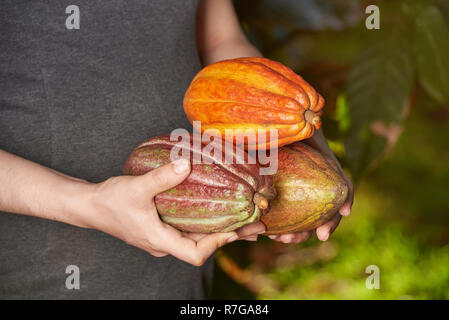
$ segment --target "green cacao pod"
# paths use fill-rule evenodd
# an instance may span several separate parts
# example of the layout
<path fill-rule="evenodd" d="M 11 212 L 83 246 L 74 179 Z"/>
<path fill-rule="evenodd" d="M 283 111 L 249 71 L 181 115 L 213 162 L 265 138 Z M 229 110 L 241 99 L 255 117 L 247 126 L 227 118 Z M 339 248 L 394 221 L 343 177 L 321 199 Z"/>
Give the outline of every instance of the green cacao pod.
<path fill-rule="evenodd" d="M 344 203 L 348 195 L 348 187 L 344 179 L 331 161 L 326 159 L 322 154 L 304 143 L 298 142 L 278 149 L 278 170 L 273 176 L 277 197 L 270 202 L 270 211 L 260 219 L 267 227 L 266 235 L 305 231 L 313 229 L 330 220 Z"/>
<path fill-rule="evenodd" d="M 189 142 L 170 141 L 170 135 L 165 135 L 152 138 L 140 144 L 132 153 L 126 161 L 123 171 L 125 175 L 141 175 L 170 162 L 172 149 L 176 147 L 176 154 L 189 155 L 191 162 L 191 173 L 183 182 L 175 187 L 158 194 L 155 198 L 155 205 L 162 220 L 167 223 L 182 231 L 203 233 L 226 232 L 234 230 L 245 225 L 259 220 L 262 215 L 266 213 L 270 201 L 275 195 L 272 177 L 260 175 L 258 164 L 248 164 L 248 154 L 241 149 L 241 154 L 233 152 L 232 159 L 229 164 L 224 162 L 223 154 L 215 154 L 215 152 L 206 152 L 204 146 L 194 147 L 193 136 L 189 135 Z M 192 161 L 202 157 L 203 161 Z M 242 153 L 246 159 L 239 159 Z"/>

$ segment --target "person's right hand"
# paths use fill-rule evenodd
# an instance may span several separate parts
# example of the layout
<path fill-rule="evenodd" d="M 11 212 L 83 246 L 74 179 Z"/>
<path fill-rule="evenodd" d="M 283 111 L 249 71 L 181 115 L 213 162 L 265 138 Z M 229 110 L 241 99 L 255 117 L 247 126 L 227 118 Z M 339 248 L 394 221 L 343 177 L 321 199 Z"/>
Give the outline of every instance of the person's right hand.
<path fill-rule="evenodd" d="M 160 257 L 170 254 L 195 266 L 200 266 L 221 246 L 238 239 L 250 239 L 265 231 L 264 225 L 259 222 L 248 225 L 234 232 L 209 234 L 207 235 L 183 233 L 161 221 L 155 208 L 154 196 L 161 192 L 173 187 L 182 182 L 190 174 L 190 164 L 188 160 L 181 159 L 174 162 L 153 170 L 142 176 L 123 176 L 113 177 L 101 183 L 93 185 L 93 191 L 89 201 L 93 210 L 86 223 L 88 227 L 102 231 L 144 250 L 155 256 Z"/>

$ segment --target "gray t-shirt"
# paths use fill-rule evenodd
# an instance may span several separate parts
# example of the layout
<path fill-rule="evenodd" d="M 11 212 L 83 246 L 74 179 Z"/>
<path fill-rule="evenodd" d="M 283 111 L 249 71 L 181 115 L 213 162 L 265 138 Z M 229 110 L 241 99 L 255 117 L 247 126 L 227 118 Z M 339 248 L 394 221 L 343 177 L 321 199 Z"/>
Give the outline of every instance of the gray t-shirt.
<path fill-rule="evenodd" d="M 44 1 L 6 0 L 0 5 L 0 148 L 67 174 L 99 183 L 111 176 L 119 175 L 126 158 L 137 144 L 150 137 L 167 133 L 176 128 L 191 128 L 183 112 L 182 101 L 185 90 L 200 67 L 195 45 L 194 29 L 197 0 L 77 0 L 76 4 L 80 11 L 80 29 L 66 29 L 66 20 L 73 12 L 66 13 L 66 8 L 73 2 L 57 0 Z M 151 299 L 203 298 L 211 278 L 212 259 L 202 268 L 191 266 L 172 257 L 156 258 L 145 252 L 99 231 L 84 229 L 52 221 L 0 212 L 0 298 L 94 298 L 128 298 Z M 70 265 L 78 266 L 80 271 L 80 290 L 66 289 L 66 268 Z"/>

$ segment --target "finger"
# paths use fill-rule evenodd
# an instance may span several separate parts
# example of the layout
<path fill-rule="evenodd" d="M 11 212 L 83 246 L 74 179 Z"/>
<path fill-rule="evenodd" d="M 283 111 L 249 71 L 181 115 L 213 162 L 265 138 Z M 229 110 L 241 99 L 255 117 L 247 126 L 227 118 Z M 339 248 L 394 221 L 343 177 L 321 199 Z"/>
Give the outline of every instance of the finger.
<path fill-rule="evenodd" d="M 156 250 L 148 250 L 148 252 L 152 255 L 156 257 L 163 257 L 168 255 L 168 253 Z"/>
<path fill-rule="evenodd" d="M 230 232 L 228 233 L 217 233 L 208 235 L 197 242 L 193 244 L 186 244 L 187 246 L 182 250 L 175 250 L 174 254 L 184 260 L 196 266 L 200 266 L 204 264 L 208 257 L 209 257 L 219 248 L 225 245 L 238 239 L 238 235 L 234 232 Z"/>
<path fill-rule="evenodd" d="M 195 241 L 199 241 L 200 240 L 206 236 L 208 235 L 204 233 L 194 233 L 182 232 L 183 236 L 191 239 Z"/>
<path fill-rule="evenodd" d="M 352 183 L 349 178 L 345 175 L 345 179 L 347 184 L 349 187 L 348 197 L 343 205 L 339 210 L 339 213 L 344 216 L 349 216 L 349 215 L 351 212 L 352 207 L 354 198 L 354 188 Z"/>
<path fill-rule="evenodd" d="M 178 160 L 160 167 L 149 172 L 141 176 L 137 177 L 139 186 L 141 185 L 142 190 L 150 190 L 151 195 L 156 195 L 179 184 L 189 175 L 190 171 L 190 162 L 186 159 L 178 159 Z"/>
<path fill-rule="evenodd" d="M 161 246 L 160 250 L 165 251 L 181 260 L 182 260 L 196 266 L 202 266 L 208 257 L 214 253 L 217 249 L 226 244 L 238 239 L 237 232 L 219 233 L 209 234 L 205 236 L 198 241 L 197 242 L 189 238 L 183 237 L 182 233 L 170 226 L 165 224 L 161 234 L 159 236 L 164 240 L 159 242 Z"/>
<path fill-rule="evenodd" d="M 237 230 L 236 231 L 239 238 L 241 240 L 256 241 L 258 237 L 258 234 L 264 233 L 266 228 L 264 224 L 260 222 L 256 222 L 245 226 Z M 183 232 L 184 236 L 191 239 L 195 241 L 198 241 L 207 236 L 207 234 L 199 233 L 191 233 Z"/>
<path fill-rule="evenodd" d="M 294 234 L 294 238 L 293 238 L 292 242 L 297 244 L 300 243 L 304 242 L 310 239 L 310 238 L 313 234 L 313 231 L 305 231 L 303 232 L 299 232 Z"/>
<path fill-rule="evenodd" d="M 335 229 L 338 225 L 341 219 L 341 215 L 340 214 L 336 214 L 331 220 L 316 229 L 317 238 L 322 241 L 327 241 L 330 235 Z"/>
<path fill-rule="evenodd" d="M 300 243 L 308 240 L 314 234 L 314 230 L 310 230 L 312 231 L 307 231 L 301 232 L 291 233 L 280 235 L 270 235 L 269 238 L 273 240 L 278 241 L 285 243 Z"/>
<path fill-rule="evenodd" d="M 287 243 L 291 243 L 294 239 L 295 238 L 295 234 L 291 233 L 287 233 L 289 234 L 284 234 L 280 236 L 280 241 L 287 244 Z"/>
<path fill-rule="evenodd" d="M 339 210 L 339 213 L 343 216 L 349 216 L 349 215 L 351 211 L 351 207 L 352 203 L 350 201 L 346 201 L 343 205 Z"/>
<path fill-rule="evenodd" d="M 247 225 L 237 230 L 236 231 L 240 239 L 241 238 L 245 238 L 253 235 L 257 235 L 265 232 L 267 230 L 266 229 L 265 225 L 261 222 L 256 222 Z"/>
<path fill-rule="evenodd" d="M 256 235 L 255 239 L 257 240 L 257 235 L 265 232 L 266 228 L 264 224 L 260 222 L 254 222 L 256 223 L 252 223 L 240 228 L 240 229 L 236 230 L 237 234 L 241 240 L 248 240 L 249 238 L 253 239 L 254 237 L 252 236 Z M 207 234 L 201 233 L 191 233 L 183 232 L 182 234 L 186 237 L 196 241 L 198 241 L 207 236 Z"/>
<path fill-rule="evenodd" d="M 240 240 L 255 241 L 257 241 L 258 237 L 258 235 L 252 235 L 247 237 L 241 238 L 240 239 Z"/>

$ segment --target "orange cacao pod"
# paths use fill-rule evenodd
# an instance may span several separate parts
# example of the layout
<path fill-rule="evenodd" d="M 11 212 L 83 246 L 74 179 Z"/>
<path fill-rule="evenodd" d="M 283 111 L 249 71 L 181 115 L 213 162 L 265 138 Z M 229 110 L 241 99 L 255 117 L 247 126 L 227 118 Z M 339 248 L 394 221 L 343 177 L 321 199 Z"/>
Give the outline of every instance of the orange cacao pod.
<path fill-rule="evenodd" d="M 344 203 L 348 195 L 348 187 L 344 179 L 336 169 L 334 164 L 326 159 L 322 154 L 304 143 L 298 142 L 278 149 L 278 170 L 273 177 L 277 195 L 270 203 L 270 211 L 260 219 L 267 227 L 267 234 L 281 234 L 311 230 L 330 220 Z"/>
<path fill-rule="evenodd" d="M 210 129 L 217 129 L 225 139 L 225 129 L 234 129 L 233 143 L 240 136 L 244 135 L 245 130 L 253 130 L 258 136 L 265 135 L 265 142 L 258 139 L 244 142 L 247 149 L 266 149 L 273 145 L 274 137 L 270 137 L 269 130 L 273 129 L 277 130 L 277 139 L 278 147 L 311 137 L 321 125 L 321 111 L 324 105 L 324 99 L 304 79 L 282 64 L 265 58 L 252 57 L 250 58 L 239 58 L 221 61 L 205 67 L 193 79 L 184 97 L 184 110 L 190 122 L 201 121 L 201 132 Z"/>

